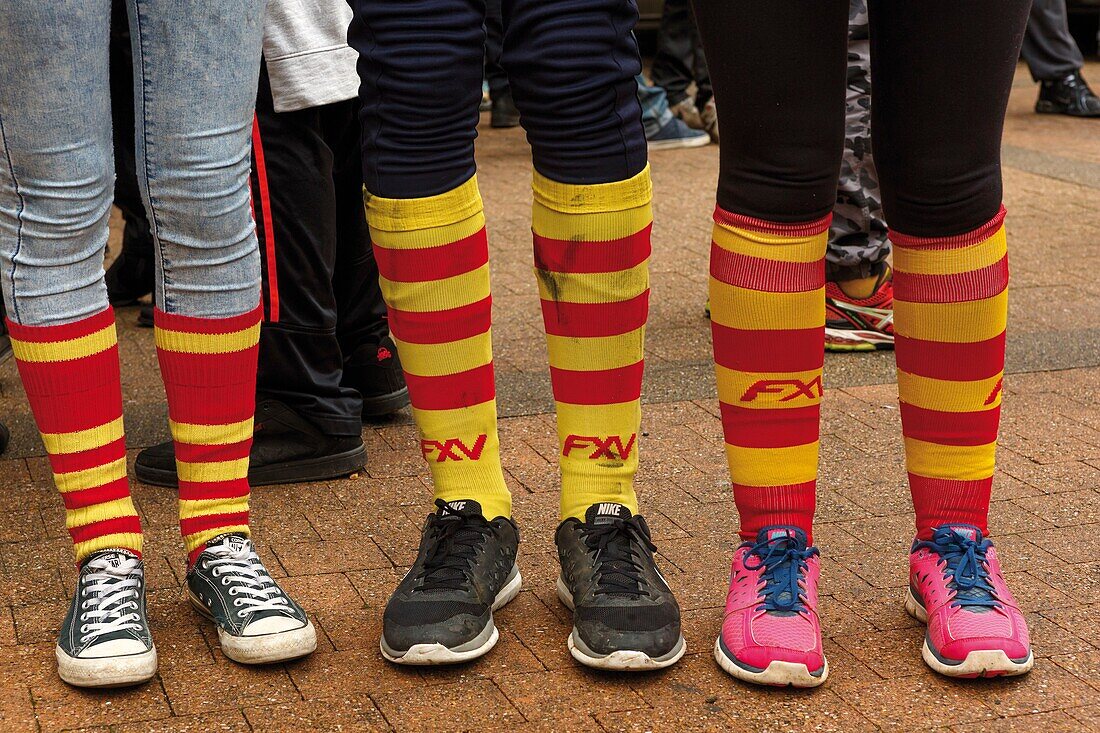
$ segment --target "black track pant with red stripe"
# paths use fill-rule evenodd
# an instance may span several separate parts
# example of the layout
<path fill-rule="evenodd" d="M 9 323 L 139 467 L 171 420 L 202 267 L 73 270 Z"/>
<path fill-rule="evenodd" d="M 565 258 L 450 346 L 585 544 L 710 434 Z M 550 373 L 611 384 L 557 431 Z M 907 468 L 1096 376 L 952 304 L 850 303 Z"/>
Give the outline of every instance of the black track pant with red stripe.
<path fill-rule="evenodd" d="M 363 205 L 358 99 L 297 111 L 276 113 L 265 66 L 259 82 L 253 150 L 252 196 L 263 267 L 264 315 L 259 352 L 258 399 L 273 398 L 284 402 L 330 435 L 359 435 L 361 431 L 361 398 L 355 390 L 341 385 L 344 351 L 361 344 L 377 343 L 388 331 Z"/>

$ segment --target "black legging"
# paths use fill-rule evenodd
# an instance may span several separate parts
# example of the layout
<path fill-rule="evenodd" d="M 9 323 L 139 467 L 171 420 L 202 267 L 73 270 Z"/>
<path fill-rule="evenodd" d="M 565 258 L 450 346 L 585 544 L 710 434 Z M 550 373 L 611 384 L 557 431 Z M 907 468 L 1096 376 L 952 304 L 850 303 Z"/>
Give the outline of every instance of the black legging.
<path fill-rule="evenodd" d="M 1000 145 L 1005 109 L 1031 2 L 1023 0 L 870 0 L 873 150 L 880 177 L 885 217 L 894 230 L 919 237 L 946 236 L 972 231 L 994 217 L 1001 203 Z M 803 222 L 826 216 L 834 205 L 844 137 L 847 25 L 849 0 L 694 0 L 717 102 L 722 140 L 718 203 L 725 210 L 777 222 Z"/>

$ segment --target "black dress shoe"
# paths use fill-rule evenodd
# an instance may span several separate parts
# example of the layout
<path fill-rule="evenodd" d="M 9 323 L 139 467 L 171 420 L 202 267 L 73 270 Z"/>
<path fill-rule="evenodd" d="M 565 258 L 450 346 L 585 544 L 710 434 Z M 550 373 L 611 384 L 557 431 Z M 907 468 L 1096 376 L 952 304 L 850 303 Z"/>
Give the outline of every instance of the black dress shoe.
<path fill-rule="evenodd" d="M 363 404 L 362 415 L 364 419 L 384 416 L 397 411 L 409 404 L 409 396 L 396 346 L 390 337 L 386 336 L 377 344 L 363 344 L 344 361 L 343 384 L 357 390 L 362 397 Z"/>
<path fill-rule="evenodd" d="M 1100 99 L 1091 90 L 1078 70 L 1061 79 L 1052 81 L 1042 81 L 1039 96 L 1034 110 L 1039 113 L 1064 114 L 1069 116 L 1093 118 L 1100 117 Z"/>
<path fill-rule="evenodd" d="M 253 486 L 308 482 L 344 477 L 360 471 L 366 463 L 366 451 L 360 436 L 332 436 L 325 433 L 288 406 L 275 400 L 263 400 L 257 406 L 254 439 L 250 454 L 249 482 Z M 174 487 L 178 484 L 173 441 L 169 441 L 140 451 L 135 462 L 135 477 L 148 484 Z"/>
<path fill-rule="evenodd" d="M 505 94 L 498 97 L 492 100 L 491 117 L 491 127 L 496 128 L 511 128 L 520 125 L 520 113 L 515 105 L 511 94 Z"/>
<path fill-rule="evenodd" d="M 115 306 L 132 305 L 141 298 L 153 292 L 155 279 L 155 262 L 153 258 L 135 255 L 127 252 L 125 247 L 107 271 L 105 277 L 109 302 Z"/>

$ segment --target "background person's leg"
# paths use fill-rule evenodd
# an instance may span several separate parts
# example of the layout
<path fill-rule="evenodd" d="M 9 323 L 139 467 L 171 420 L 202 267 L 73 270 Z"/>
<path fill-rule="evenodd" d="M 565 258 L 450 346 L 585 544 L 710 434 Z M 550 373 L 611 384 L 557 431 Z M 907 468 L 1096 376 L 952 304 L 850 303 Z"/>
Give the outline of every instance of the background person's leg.
<path fill-rule="evenodd" d="M 277 399 L 330 435 L 360 437 L 359 398 L 351 388 L 341 386 L 342 356 L 336 334 L 337 312 L 333 283 L 337 244 L 336 193 L 333 180 L 334 155 L 326 140 L 322 121 L 327 107 L 279 113 L 274 110 L 267 70 L 261 72 L 253 145 L 252 199 L 264 266 L 265 320 L 261 330 L 257 394 L 260 399 Z M 329 106 L 348 109 L 350 102 Z"/>
<path fill-rule="evenodd" d="M 657 37 L 657 46 L 650 73 L 653 83 L 667 91 L 670 106 L 676 106 L 688 97 L 688 88 L 695 81 L 697 33 L 689 0 L 665 0 Z"/>
<path fill-rule="evenodd" d="M 1007 305 L 1008 265 L 1001 199 L 1000 147 L 1004 117 L 1030 1 L 976 0 L 967 3 L 934 0 L 915 5 L 871 0 L 874 147 L 894 250 L 895 318 L 898 385 L 908 473 L 915 510 L 918 542 L 911 556 L 910 612 L 930 624 L 923 658 L 936 670 L 949 675 L 1019 674 L 1031 667 L 1027 626 L 1001 576 L 997 558 L 985 540 L 1002 393 Z M 956 571 L 971 585 L 968 593 L 951 590 Z M 972 559 L 963 568 L 959 552 Z"/>
<path fill-rule="evenodd" d="M 1058 80 L 1081 69 L 1084 63 L 1083 56 L 1068 28 L 1068 16 L 1066 0 L 1033 0 L 1021 49 L 1021 56 L 1027 64 L 1033 80 L 1037 82 Z"/>
<path fill-rule="evenodd" d="M 887 263 L 890 250 L 871 145 L 871 92 L 869 26 L 866 0 L 852 0 L 850 6 L 845 138 L 844 151 L 826 255 L 826 350 L 848 352 L 892 348 L 892 290 Z"/>
<path fill-rule="evenodd" d="M 333 155 L 333 183 L 335 196 L 336 246 L 336 264 L 333 282 L 337 314 L 337 336 L 344 359 L 342 384 L 356 390 L 361 407 L 358 413 L 364 418 L 384 417 L 409 404 L 408 391 L 395 345 L 390 337 L 387 309 L 380 287 L 378 271 L 363 203 L 362 152 L 359 119 L 360 101 L 356 99 L 326 108 L 322 113 L 322 126 L 326 142 Z"/>
<path fill-rule="evenodd" d="M 129 305 L 153 291 L 155 280 L 155 249 L 146 212 L 142 200 L 136 171 L 134 109 L 133 56 L 125 0 L 113 0 L 111 15 L 110 80 L 115 169 L 114 203 L 121 211 L 124 221 L 121 251 L 105 275 L 110 302 L 115 306 Z"/>
<path fill-rule="evenodd" d="M 266 316 L 260 332 L 257 385 L 257 435 L 251 452 L 250 475 L 253 484 L 313 481 L 349 475 L 360 470 L 367 459 L 361 437 L 360 398 L 356 391 L 342 384 L 343 357 L 336 332 L 338 317 L 333 282 L 338 232 L 333 150 L 329 147 L 323 122 L 330 108 L 342 110 L 352 123 L 357 125 L 352 101 L 282 113 L 276 112 L 265 67 L 261 71 L 253 140 L 252 199 L 262 254 Z"/>

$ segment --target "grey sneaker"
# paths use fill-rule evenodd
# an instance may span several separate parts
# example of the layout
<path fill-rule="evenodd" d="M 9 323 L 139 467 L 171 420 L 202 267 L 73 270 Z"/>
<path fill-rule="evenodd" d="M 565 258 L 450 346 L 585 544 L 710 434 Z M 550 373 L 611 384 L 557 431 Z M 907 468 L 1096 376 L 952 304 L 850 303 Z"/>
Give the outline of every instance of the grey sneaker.
<path fill-rule="evenodd" d="M 413 665 L 435 665 L 465 662 L 484 655 L 495 646 L 499 635 L 493 619 L 493 611 L 502 607 L 518 594 L 522 581 L 516 562 L 519 538 L 518 528 L 511 519 L 500 517 L 487 521 L 478 502 L 471 500 L 437 501 L 438 511 L 426 519 L 417 560 L 391 596 L 384 613 L 381 652 L 391 662 Z"/>
<path fill-rule="evenodd" d="M 216 624 L 223 653 L 232 660 L 246 664 L 259 664 L 280 662 L 308 655 L 316 649 L 316 632 L 303 609 L 289 597 L 271 577 L 255 552 L 250 539 L 234 534 L 225 534 L 210 540 L 187 575 L 187 592 L 189 600 L 197 610 Z"/>
<path fill-rule="evenodd" d="M 126 550 L 105 550 L 93 554 L 86 559 L 80 568 L 76 592 L 61 628 L 56 648 L 59 677 L 67 683 L 81 687 L 115 687 L 140 684 L 153 677 L 157 669 L 157 656 L 146 618 L 145 585 L 142 560 Z"/>
<path fill-rule="evenodd" d="M 574 627 L 567 644 L 573 657 L 586 666 L 608 670 L 643 671 L 671 666 L 683 656 L 686 646 L 681 631 L 679 606 L 655 564 L 649 529 L 641 515 L 632 515 L 628 508 L 616 503 L 606 502 L 592 505 L 586 513 L 585 523 L 570 517 L 559 526 L 555 537 L 562 571 L 557 583 L 558 598 L 574 612 Z"/>

